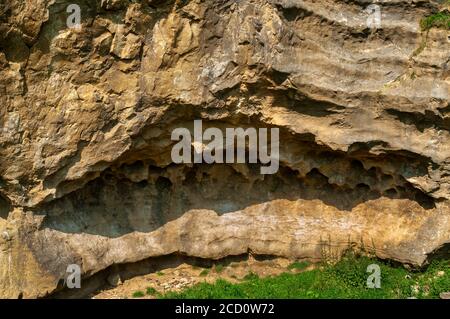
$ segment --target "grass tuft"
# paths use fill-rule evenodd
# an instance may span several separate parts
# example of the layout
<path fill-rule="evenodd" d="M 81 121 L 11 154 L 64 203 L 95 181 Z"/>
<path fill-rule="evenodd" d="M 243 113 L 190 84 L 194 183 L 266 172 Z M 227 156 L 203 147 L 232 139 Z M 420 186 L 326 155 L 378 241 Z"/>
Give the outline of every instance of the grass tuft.
<path fill-rule="evenodd" d="M 252 280 L 258 280 L 259 278 L 260 277 L 256 274 L 252 272 L 249 272 L 248 274 L 243 277 L 243 280 L 251 281 Z"/>
<path fill-rule="evenodd" d="M 146 290 L 146 294 L 149 295 L 153 296 L 157 294 L 158 294 L 158 293 L 156 289 L 152 287 L 148 287 Z"/>
<path fill-rule="evenodd" d="M 144 295 L 144 292 L 140 291 L 135 291 L 134 293 L 133 291 L 132 297 L 135 298 L 140 298 L 144 297 L 145 293 Z"/>
<path fill-rule="evenodd" d="M 450 12 L 446 10 L 445 10 L 424 18 L 421 20 L 420 24 L 422 31 L 427 31 L 431 29 L 432 28 L 440 28 L 450 30 Z"/>
<path fill-rule="evenodd" d="M 216 273 L 221 273 L 224 269 L 226 267 L 222 266 L 224 265 L 218 264 L 216 265 L 215 265 L 214 269 Z"/>
<path fill-rule="evenodd" d="M 208 275 L 209 274 L 209 270 L 205 269 L 199 274 L 199 276 L 204 277 Z"/>

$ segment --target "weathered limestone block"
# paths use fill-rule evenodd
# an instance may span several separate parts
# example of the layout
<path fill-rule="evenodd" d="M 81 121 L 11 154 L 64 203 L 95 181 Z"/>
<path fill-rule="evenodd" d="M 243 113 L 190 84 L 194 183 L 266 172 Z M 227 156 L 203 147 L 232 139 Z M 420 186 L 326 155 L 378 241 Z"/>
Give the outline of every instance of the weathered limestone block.
<path fill-rule="evenodd" d="M 420 30 L 420 19 L 444 8 L 439 1 L 385 1 L 378 3 L 381 14 L 380 26 L 368 24 L 367 1 L 307 0 L 234 1 L 116 0 L 80 1 L 82 29 L 72 29 L 66 26 L 68 1 L 10 1 L 0 5 L 0 220 L 0 297 L 41 298 L 61 290 L 68 264 L 80 265 L 84 282 L 113 265 L 176 253 L 214 259 L 248 253 L 310 259 L 338 258 L 350 249 L 420 268 L 438 255 L 449 256 L 450 234 L 450 94 L 448 29 L 434 28 L 425 33 Z M 279 128 L 280 137 L 279 171 L 272 175 L 260 175 L 258 164 L 175 164 L 171 157 L 173 129 L 186 128 L 192 132 L 195 119 L 201 119 L 205 128 Z"/>

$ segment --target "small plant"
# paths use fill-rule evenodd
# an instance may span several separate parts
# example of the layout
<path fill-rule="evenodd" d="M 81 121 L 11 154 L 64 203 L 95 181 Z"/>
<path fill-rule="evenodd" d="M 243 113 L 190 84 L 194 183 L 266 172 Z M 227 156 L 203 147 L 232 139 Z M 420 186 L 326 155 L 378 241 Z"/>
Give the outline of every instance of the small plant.
<path fill-rule="evenodd" d="M 161 271 L 158 271 L 157 274 L 158 276 L 162 276 L 165 274 Z"/>
<path fill-rule="evenodd" d="M 216 265 L 215 265 L 214 269 L 216 273 L 220 273 L 224 270 L 224 266 L 220 264 Z"/>
<path fill-rule="evenodd" d="M 244 279 L 242 280 L 255 280 L 259 279 L 259 276 L 256 274 L 252 272 L 250 272 L 242 278 Z"/>
<path fill-rule="evenodd" d="M 446 10 L 445 10 L 424 18 L 421 20 L 420 24 L 422 31 L 427 31 L 432 28 L 434 27 L 439 28 L 450 30 L 450 12 Z"/>
<path fill-rule="evenodd" d="M 203 277 L 207 276 L 209 274 L 209 270 L 205 269 L 199 274 L 199 275 Z"/>
<path fill-rule="evenodd" d="M 327 268 L 327 272 L 330 277 L 337 278 L 342 282 L 351 287 L 357 287 L 362 288 L 366 287 L 367 271 L 366 273 L 367 266 L 373 262 L 369 258 L 363 257 L 358 256 L 351 253 L 345 256 L 337 263 L 331 267 Z"/>
<path fill-rule="evenodd" d="M 147 295 L 149 295 L 153 296 L 157 294 L 158 293 L 156 289 L 152 287 L 147 287 L 146 292 Z"/>
<path fill-rule="evenodd" d="M 294 262 L 288 266 L 288 270 L 303 270 L 307 268 L 310 264 L 310 263 L 306 261 L 302 261 L 300 262 Z"/>
<path fill-rule="evenodd" d="M 132 295 L 133 298 L 140 298 L 144 297 L 145 293 L 144 295 L 144 292 L 140 291 L 135 291 Z"/>

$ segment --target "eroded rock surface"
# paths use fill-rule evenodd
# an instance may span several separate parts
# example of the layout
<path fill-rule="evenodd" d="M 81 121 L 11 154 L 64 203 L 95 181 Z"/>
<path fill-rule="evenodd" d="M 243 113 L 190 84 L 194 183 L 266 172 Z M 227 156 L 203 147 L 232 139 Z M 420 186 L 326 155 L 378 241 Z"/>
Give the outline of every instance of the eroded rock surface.
<path fill-rule="evenodd" d="M 393 0 L 380 2 L 381 28 L 367 27 L 369 1 L 319 0 L 160 1 L 92 0 L 15 0 L 0 3 L 0 262 L 0 297 L 43 297 L 60 289 L 69 264 L 80 264 L 84 279 L 110 266 L 175 253 L 214 259 L 247 253 L 309 259 L 336 258 L 351 247 L 417 267 L 426 264 L 436 251 L 447 253 L 450 242 L 450 45 L 448 29 L 434 29 L 421 33 L 419 20 L 444 8 L 443 1 L 412 1 Z M 268 127 L 280 129 L 280 171 L 274 175 L 260 175 L 257 165 L 235 164 L 175 165 L 171 159 L 171 130 L 180 127 L 192 128 L 194 119 L 202 119 L 205 127 Z M 68 6 L 74 2 L 81 6 L 81 29 L 67 27 Z"/>

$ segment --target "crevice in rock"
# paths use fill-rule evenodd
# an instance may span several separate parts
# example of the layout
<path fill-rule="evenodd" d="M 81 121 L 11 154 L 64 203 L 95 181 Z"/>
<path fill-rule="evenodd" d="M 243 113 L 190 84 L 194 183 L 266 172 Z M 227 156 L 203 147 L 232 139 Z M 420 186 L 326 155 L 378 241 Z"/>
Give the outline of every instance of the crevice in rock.
<path fill-rule="evenodd" d="M 285 20 L 289 22 L 294 22 L 300 19 L 313 15 L 313 12 L 311 12 L 303 8 L 295 7 L 283 7 L 282 5 L 278 5 L 278 10 L 280 10 Z"/>
<path fill-rule="evenodd" d="M 427 256 L 428 263 L 430 263 L 434 260 L 449 260 L 450 262 L 450 243 L 444 243 L 444 244 L 437 248 Z"/>
<path fill-rule="evenodd" d="M 82 188 L 39 208 L 38 213 L 46 215 L 42 228 L 49 228 L 68 233 L 88 233 L 115 238 L 134 231 L 147 232 L 153 231 L 193 209 L 207 209 L 224 214 L 244 209 L 249 206 L 278 199 L 299 200 L 297 199 L 312 200 L 317 199 L 342 211 L 351 211 L 356 205 L 382 197 L 394 199 L 408 199 L 416 202 L 424 209 L 430 209 L 434 207 L 433 199 L 415 188 L 400 175 L 386 173 L 379 167 L 366 168 L 363 159 L 347 158 L 341 154 L 310 149 L 304 156 L 303 166 L 309 166 L 305 173 L 301 173 L 301 169 L 282 165 L 276 175 L 260 176 L 258 164 L 209 164 L 156 166 L 148 160 L 140 160 L 109 167 L 100 176 L 89 182 Z"/>
<path fill-rule="evenodd" d="M 414 112 L 405 112 L 394 109 L 386 109 L 387 113 L 393 116 L 399 121 L 405 124 L 415 126 L 419 131 L 424 132 L 424 130 L 431 128 L 450 131 L 450 117 L 436 114 L 428 110 L 425 110 L 424 113 Z"/>
<path fill-rule="evenodd" d="M 10 211 L 12 210 L 12 205 L 9 199 L 0 193 L 0 218 L 5 219 L 7 219 Z"/>

